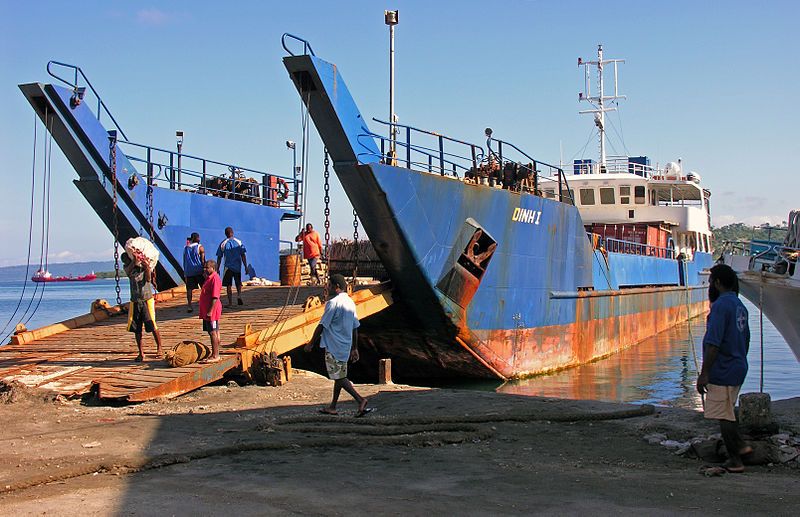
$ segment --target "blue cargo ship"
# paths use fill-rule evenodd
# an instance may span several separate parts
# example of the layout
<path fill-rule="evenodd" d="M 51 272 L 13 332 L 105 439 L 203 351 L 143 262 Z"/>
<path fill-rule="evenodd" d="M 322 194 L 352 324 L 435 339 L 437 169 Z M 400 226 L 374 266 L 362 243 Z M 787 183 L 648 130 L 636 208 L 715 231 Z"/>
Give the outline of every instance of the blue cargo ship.
<path fill-rule="evenodd" d="M 148 237 L 162 253 L 155 272 L 159 289 L 166 289 L 183 283 L 182 253 L 189 234 L 199 232 L 209 257 L 214 257 L 216 245 L 225 238 L 224 229 L 230 226 L 247 247 L 249 260 L 258 276 L 273 280 L 279 279 L 280 222 L 300 218 L 303 192 L 301 179 L 296 170 L 285 176 L 247 168 L 232 162 L 222 162 L 143 144 L 129 139 L 82 70 L 77 66 L 51 61 L 46 68 L 55 82 L 23 84 L 19 87 L 78 175 L 75 185 L 122 246 L 130 238 L 140 236 Z M 179 146 L 183 134 L 178 131 Z"/>
<path fill-rule="evenodd" d="M 703 271 L 711 265 L 709 192 L 700 187 L 697 173 L 683 173 L 680 163 L 652 167 L 646 157 L 612 158 L 602 153 L 600 162 L 580 161 L 569 175 L 563 168 L 534 159 L 516 145 L 497 139 L 486 129 L 486 147 L 415 127 L 373 119 L 394 137 L 385 137 L 371 130 L 346 85 L 339 67 L 316 56 L 307 41 L 286 34 L 303 42 L 303 54 L 290 53 L 283 61 L 330 155 L 336 173 L 394 285 L 395 305 L 363 322 L 361 351 L 379 357 L 391 357 L 398 375 L 406 377 L 452 376 L 516 378 L 574 366 L 607 356 L 707 310 Z M 604 97 L 601 86 L 597 122 L 602 123 Z M 600 48 L 598 63 L 605 65 Z M 596 105 L 597 97 L 585 96 Z"/>

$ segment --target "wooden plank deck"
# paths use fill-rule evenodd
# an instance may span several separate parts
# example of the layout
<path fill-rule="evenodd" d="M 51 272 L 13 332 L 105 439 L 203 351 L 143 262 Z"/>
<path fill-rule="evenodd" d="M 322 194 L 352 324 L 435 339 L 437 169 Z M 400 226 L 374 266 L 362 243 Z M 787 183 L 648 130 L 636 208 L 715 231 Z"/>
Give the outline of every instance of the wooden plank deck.
<path fill-rule="evenodd" d="M 101 398 L 137 401 L 176 396 L 219 379 L 226 373 L 241 364 L 241 350 L 236 348 L 236 342 L 248 323 L 254 329 L 261 329 L 301 313 L 306 297 L 323 294 L 321 287 L 244 287 L 243 296 L 246 305 L 224 308 L 220 327 L 223 361 L 211 364 L 194 364 L 181 368 L 171 368 L 154 356 L 147 357 L 147 363 L 134 362 L 137 352 L 133 335 L 126 331 L 126 315 L 75 318 L 80 324 L 58 325 L 32 331 L 15 339 L 16 343 L 0 347 L 0 380 L 17 382 L 70 397 L 78 397 L 88 393 L 95 385 Z M 165 350 L 186 339 L 209 343 L 198 318 L 195 298 L 195 313 L 186 313 L 185 291 L 177 290 L 160 294 L 156 304 L 157 318 Z M 150 334 L 145 334 L 145 353 L 155 353 L 155 345 Z"/>

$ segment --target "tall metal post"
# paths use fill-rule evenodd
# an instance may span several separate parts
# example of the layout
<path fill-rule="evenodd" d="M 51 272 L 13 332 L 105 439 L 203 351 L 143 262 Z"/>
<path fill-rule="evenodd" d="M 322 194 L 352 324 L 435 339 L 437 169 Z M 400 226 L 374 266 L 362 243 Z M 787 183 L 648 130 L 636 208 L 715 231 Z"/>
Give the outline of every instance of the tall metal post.
<path fill-rule="evenodd" d="M 601 171 L 605 170 L 606 161 L 605 140 L 604 117 L 605 112 L 603 108 L 604 100 L 603 64 L 603 52 L 602 45 L 598 45 L 598 62 L 597 66 L 598 70 L 599 95 L 598 100 L 599 114 L 598 112 L 599 122 L 598 126 L 599 130 L 600 148 L 600 161 Z"/>
<path fill-rule="evenodd" d="M 294 202 L 295 210 L 298 210 L 299 205 L 298 192 L 298 172 L 296 156 L 296 142 L 287 139 L 286 143 L 287 149 L 292 150 L 293 162 L 293 178 Z"/>
<path fill-rule="evenodd" d="M 394 101 L 394 27 L 399 23 L 399 11 L 395 10 L 393 11 L 385 10 L 385 22 L 389 27 L 389 59 L 390 63 L 389 70 L 389 119 L 391 124 L 389 134 L 390 142 L 391 164 L 394 165 L 396 160 L 396 150 L 397 128 L 395 124 L 397 123 L 397 118 L 395 114 Z"/>
<path fill-rule="evenodd" d="M 598 61 L 584 61 L 578 57 L 578 65 L 584 67 L 584 76 L 585 80 L 584 91 L 579 93 L 579 101 L 587 101 L 595 108 L 578 112 L 584 114 L 590 113 L 594 115 L 594 123 L 598 127 L 600 152 L 599 161 L 599 172 L 606 172 L 606 157 L 605 112 L 617 110 L 614 108 L 608 108 L 604 105 L 606 100 L 624 99 L 627 97 L 618 94 L 617 75 L 617 65 L 626 61 L 615 59 L 603 60 L 603 46 L 598 44 Z M 605 95 L 604 69 L 605 64 L 614 64 L 614 95 Z M 598 96 L 592 96 L 591 91 L 590 69 L 591 65 L 597 67 L 598 81 Z"/>
<path fill-rule="evenodd" d="M 181 187 L 181 166 L 182 148 L 184 132 L 181 130 L 176 130 L 177 150 L 178 154 L 177 159 L 177 186 L 179 190 Z"/>

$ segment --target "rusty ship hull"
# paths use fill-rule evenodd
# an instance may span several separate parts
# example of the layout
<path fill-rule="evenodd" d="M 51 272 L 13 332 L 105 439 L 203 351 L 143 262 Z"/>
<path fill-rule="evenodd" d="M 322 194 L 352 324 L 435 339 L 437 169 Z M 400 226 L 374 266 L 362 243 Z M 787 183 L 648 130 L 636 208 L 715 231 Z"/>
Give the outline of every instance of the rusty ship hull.
<path fill-rule="evenodd" d="M 336 173 L 395 287 L 395 305 L 363 322 L 361 349 L 378 357 L 390 357 L 399 377 L 458 377 L 519 378 L 582 364 L 614 353 L 707 310 L 702 270 L 711 264 L 710 254 L 697 252 L 691 260 L 608 252 L 592 246 L 578 208 L 561 200 L 469 183 L 453 176 L 416 170 L 409 159 L 405 168 L 395 159 L 385 159 L 336 66 L 309 54 L 285 57 L 283 61 L 329 152 Z"/>

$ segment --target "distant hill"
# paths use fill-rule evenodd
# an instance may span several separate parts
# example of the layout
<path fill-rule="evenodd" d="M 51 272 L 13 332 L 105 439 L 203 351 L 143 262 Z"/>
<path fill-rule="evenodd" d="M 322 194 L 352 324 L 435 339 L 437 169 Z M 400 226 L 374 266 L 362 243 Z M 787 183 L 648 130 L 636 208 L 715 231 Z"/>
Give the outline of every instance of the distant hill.
<path fill-rule="evenodd" d="M 113 261 L 93 261 L 89 262 L 61 263 L 52 263 L 47 267 L 52 275 L 67 275 L 71 274 L 75 276 L 87 274 L 93 272 L 111 271 L 115 268 Z M 13 266 L 0 267 L 0 282 L 23 281 L 26 275 L 26 265 Z M 38 269 L 38 263 L 31 265 L 28 271 L 28 278 Z"/>
<path fill-rule="evenodd" d="M 770 230 L 746 225 L 743 223 L 733 223 L 731 224 L 717 228 L 712 228 L 715 246 L 720 247 L 724 241 L 749 241 L 753 239 L 764 240 L 782 241 L 786 235 L 786 229 Z"/>

